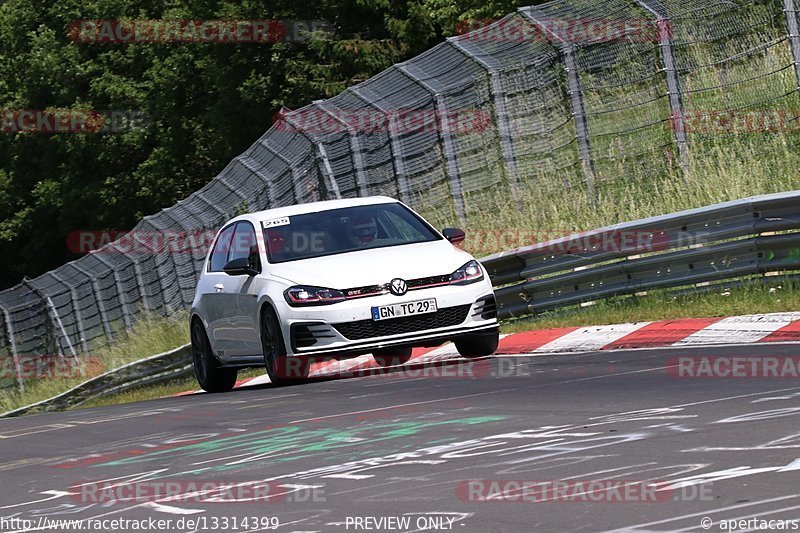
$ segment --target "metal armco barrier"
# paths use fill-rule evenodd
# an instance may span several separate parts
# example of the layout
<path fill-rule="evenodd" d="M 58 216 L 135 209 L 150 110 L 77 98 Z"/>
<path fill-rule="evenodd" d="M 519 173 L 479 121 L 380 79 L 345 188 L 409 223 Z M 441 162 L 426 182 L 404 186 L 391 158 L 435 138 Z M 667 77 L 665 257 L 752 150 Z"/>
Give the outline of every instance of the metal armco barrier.
<path fill-rule="evenodd" d="M 504 318 L 521 316 L 571 305 L 650 290 L 677 287 L 774 272 L 800 270 L 800 233 L 770 234 L 800 229 L 800 190 L 786 193 L 759 196 L 611 226 L 497 254 L 481 259 L 495 285 L 500 316 Z"/>
<path fill-rule="evenodd" d="M 94 398 L 104 395 L 120 393 L 136 387 L 165 382 L 192 373 L 191 348 L 188 344 L 167 352 L 142 359 L 107 372 L 84 382 L 69 390 L 52 398 L 0 414 L 0 418 L 62 410 L 79 405 Z"/>

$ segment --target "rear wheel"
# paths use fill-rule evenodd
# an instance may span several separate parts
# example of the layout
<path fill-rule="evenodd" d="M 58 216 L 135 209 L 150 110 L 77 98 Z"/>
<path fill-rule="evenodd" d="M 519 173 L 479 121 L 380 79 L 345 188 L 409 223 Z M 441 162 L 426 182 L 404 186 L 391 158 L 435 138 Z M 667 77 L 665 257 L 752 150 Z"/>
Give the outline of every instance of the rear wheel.
<path fill-rule="evenodd" d="M 286 351 L 281 330 L 277 316 L 272 308 L 268 307 L 262 312 L 261 321 L 261 340 L 267 374 L 273 384 L 297 383 L 308 378 L 310 362 L 307 358 L 300 356 L 290 358 L 286 356 Z"/>
<path fill-rule="evenodd" d="M 374 359 L 378 365 L 384 367 L 396 365 L 401 365 L 406 363 L 411 359 L 412 353 L 412 347 L 408 347 L 404 348 L 390 348 L 381 350 L 377 350 L 372 354 Z"/>
<path fill-rule="evenodd" d="M 233 389 L 236 381 L 238 371 L 234 368 L 223 368 L 217 359 L 213 356 L 208 338 L 202 323 L 198 318 L 192 321 L 191 334 L 191 344 L 194 370 L 198 383 L 203 390 L 214 393 L 219 392 L 227 392 Z"/>
<path fill-rule="evenodd" d="M 491 355 L 497 350 L 499 342 L 499 330 L 494 330 L 488 333 L 471 334 L 460 337 L 454 340 L 456 348 L 460 355 L 466 358 L 482 357 Z"/>

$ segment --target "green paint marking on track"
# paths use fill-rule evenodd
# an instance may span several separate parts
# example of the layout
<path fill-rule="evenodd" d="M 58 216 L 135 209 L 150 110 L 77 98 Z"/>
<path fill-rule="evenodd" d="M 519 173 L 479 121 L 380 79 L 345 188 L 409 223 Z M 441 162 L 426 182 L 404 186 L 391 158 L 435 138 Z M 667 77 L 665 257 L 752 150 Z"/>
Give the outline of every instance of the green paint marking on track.
<path fill-rule="evenodd" d="M 304 429 L 298 426 L 289 426 L 220 438 L 214 438 L 201 442 L 93 465 L 94 466 L 113 466 L 156 461 L 164 457 L 176 456 L 185 457 L 197 457 L 218 453 L 226 453 L 231 456 L 235 455 L 250 454 L 252 458 L 230 467 L 238 468 L 258 462 L 275 462 L 278 458 L 270 459 L 269 455 L 290 449 L 293 453 L 291 457 L 279 459 L 283 462 L 330 452 L 339 449 L 353 450 L 354 448 L 416 435 L 423 431 L 440 426 L 458 426 L 482 424 L 506 420 L 506 416 L 480 416 L 440 421 L 410 421 L 383 423 L 342 429 L 325 428 L 319 429 Z M 221 469 L 223 466 L 214 466 L 209 469 Z M 225 461 L 225 457 L 220 457 L 219 461 Z"/>

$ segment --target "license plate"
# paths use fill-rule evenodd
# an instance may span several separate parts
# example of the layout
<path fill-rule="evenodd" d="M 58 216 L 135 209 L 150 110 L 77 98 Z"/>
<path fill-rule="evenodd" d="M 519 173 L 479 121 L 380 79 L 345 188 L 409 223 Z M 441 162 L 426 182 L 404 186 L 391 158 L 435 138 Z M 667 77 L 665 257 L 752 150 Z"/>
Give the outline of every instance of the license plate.
<path fill-rule="evenodd" d="M 402 317 L 406 316 L 433 313 L 437 311 L 436 299 L 428 299 L 410 302 L 394 304 L 385 306 L 376 306 L 371 308 L 373 320 L 377 321 Z"/>

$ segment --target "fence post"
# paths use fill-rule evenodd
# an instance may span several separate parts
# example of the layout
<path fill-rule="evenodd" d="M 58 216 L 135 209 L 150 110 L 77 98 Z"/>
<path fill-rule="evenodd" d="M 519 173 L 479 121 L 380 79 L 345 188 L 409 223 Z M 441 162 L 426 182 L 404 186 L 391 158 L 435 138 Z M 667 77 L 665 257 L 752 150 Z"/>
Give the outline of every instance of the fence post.
<path fill-rule="evenodd" d="M 326 200 L 329 192 L 333 193 L 334 199 L 341 199 L 341 194 L 335 179 L 334 173 L 326 150 L 322 142 L 315 142 L 316 153 L 318 162 L 323 180 L 324 187 L 320 187 L 325 193 Z M 324 183 L 326 179 L 328 183 Z"/>
<path fill-rule="evenodd" d="M 101 322 L 105 332 L 107 340 L 112 344 L 114 341 L 114 337 L 106 311 L 99 284 L 96 278 L 75 263 L 72 263 L 72 267 L 85 276 L 91 283 L 101 319 Z"/>
<path fill-rule="evenodd" d="M 297 170 L 290 160 L 277 150 L 271 147 L 269 143 L 266 139 L 262 138 L 259 142 L 264 148 L 285 164 L 286 164 L 291 174 L 292 188 L 295 204 L 300 204 L 304 195 L 299 188 L 300 186 L 300 178 L 297 174 Z"/>
<path fill-rule="evenodd" d="M 594 206 L 595 200 L 595 170 L 590 141 L 587 117 L 584 103 L 583 92 L 578 61 L 574 44 L 566 41 L 559 35 L 553 32 L 549 25 L 536 18 L 532 7 L 518 9 L 519 11 L 538 27 L 543 34 L 547 35 L 550 40 L 558 43 L 564 60 L 569 87 L 569 92 L 573 117 L 575 124 L 579 150 L 579 157 L 582 164 L 587 195 L 590 203 Z"/>
<path fill-rule="evenodd" d="M 358 195 L 363 197 L 368 195 L 368 181 L 366 167 L 364 160 L 364 154 L 358 136 L 358 132 L 354 131 L 354 128 L 334 113 L 325 107 L 329 102 L 322 100 L 318 100 L 313 102 L 316 106 L 346 129 L 348 133 L 350 148 L 350 153 L 356 178 L 356 182 L 358 190 Z"/>
<path fill-rule="evenodd" d="M 795 4 L 795 0 L 783 0 L 784 7 L 784 11 L 787 21 L 788 35 L 793 57 L 798 90 L 800 90 L 800 24 L 798 21 L 798 10 Z"/>
<path fill-rule="evenodd" d="M 303 131 L 302 127 L 297 125 L 292 115 L 293 112 L 282 113 L 283 120 L 294 128 L 297 132 L 308 140 L 314 148 L 319 175 L 318 185 L 320 193 L 321 199 L 328 199 L 328 192 L 333 192 L 337 199 L 341 198 L 338 187 L 335 181 L 332 168 L 325 149 L 322 142 L 318 141 L 315 136 Z"/>
<path fill-rule="evenodd" d="M 276 207 L 277 202 L 275 196 L 273 187 L 268 177 L 254 165 L 249 162 L 254 159 L 248 156 L 239 156 L 239 159 L 242 165 L 259 178 L 267 189 L 267 191 L 269 202 L 269 208 Z"/>
<path fill-rule="evenodd" d="M 639 5 L 655 16 L 659 37 L 659 43 L 667 86 L 670 109 L 670 124 L 674 134 L 679 153 L 682 170 L 682 175 L 684 182 L 688 181 L 690 174 L 688 141 L 685 126 L 685 114 L 682 100 L 680 80 L 676 65 L 676 60 L 672 35 L 672 24 L 670 19 L 663 9 L 651 4 L 653 0 L 635 0 Z M 790 2 L 793 0 L 784 0 Z"/>
<path fill-rule="evenodd" d="M 119 275 L 119 271 L 106 261 L 102 256 L 104 249 L 101 249 L 93 254 L 93 257 L 105 265 L 113 275 L 121 307 L 121 312 L 126 330 L 130 330 L 132 326 L 131 313 L 125 292 Z"/>
<path fill-rule="evenodd" d="M 489 94 L 494 106 L 494 117 L 497 125 L 500 142 L 501 152 L 503 156 L 507 177 L 510 196 L 516 200 L 518 209 L 522 210 L 520 191 L 522 183 L 522 178 L 517 160 L 510 123 L 510 114 L 506 105 L 506 92 L 503 87 L 501 76 L 501 65 L 494 57 L 484 53 L 477 53 L 473 48 L 462 43 L 455 37 L 451 37 L 446 41 L 458 51 L 485 69 L 489 78 Z"/>
<path fill-rule="evenodd" d="M 411 204 L 411 191 L 406 168 L 405 161 L 402 157 L 402 147 L 397 136 L 400 128 L 397 122 L 397 112 L 391 113 L 380 105 L 370 100 L 366 95 L 362 94 L 362 89 L 357 86 L 347 89 L 355 96 L 369 106 L 374 108 L 381 112 L 388 121 L 388 135 L 390 142 L 390 149 L 392 156 L 392 163 L 395 170 L 395 176 L 398 194 L 403 202 L 407 204 Z"/>
<path fill-rule="evenodd" d="M 131 250 L 125 250 L 117 246 L 120 245 L 115 242 L 108 245 L 119 253 L 121 253 L 130 260 L 133 265 L 137 288 L 141 298 L 143 308 L 147 311 L 156 311 L 152 308 L 144 281 L 144 277 L 142 273 L 141 266 L 135 253 Z M 129 242 L 128 246 L 133 247 L 134 251 L 136 249 L 135 238 L 135 234 L 129 238 Z M 130 231 L 129 233 L 125 235 L 131 235 Z"/>
<path fill-rule="evenodd" d="M 4 323 L 6 331 L 6 336 L 8 340 L 18 385 L 18 389 L 21 394 L 25 391 L 24 380 L 19 360 L 19 356 L 17 348 L 11 319 L 9 313 L 5 307 L 0 306 L 4 316 Z"/>
<path fill-rule="evenodd" d="M 21 283 L 32 291 L 41 300 L 42 304 L 47 306 L 46 314 L 51 322 L 51 328 L 60 330 L 61 334 L 69 349 L 72 356 L 77 360 L 77 354 L 61 321 L 57 310 L 50 297 L 42 293 L 32 282 L 26 275 Z M 54 342 L 60 355 L 63 355 L 63 350 L 60 344 L 54 336 Z"/>
<path fill-rule="evenodd" d="M 77 294 L 73 286 L 69 285 L 65 282 L 53 270 L 49 274 L 57 281 L 68 289 L 73 310 L 75 315 L 76 325 L 78 332 L 80 344 L 84 353 L 88 353 L 89 351 L 88 342 L 86 338 L 86 334 L 80 309 Z"/>
<path fill-rule="evenodd" d="M 422 87 L 430 93 L 434 99 L 438 125 L 438 135 L 442 143 L 446 162 L 447 172 L 450 182 L 456 215 L 462 224 L 466 224 L 466 215 L 455 143 L 451 129 L 448 122 L 450 115 L 444 98 L 441 93 L 444 87 L 436 86 L 414 74 L 414 68 L 406 64 L 398 64 L 397 70 L 414 83 Z"/>
<path fill-rule="evenodd" d="M 240 192 L 233 186 L 228 183 L 227 179 L 223 174 L 227 168 L 227 166 L 217 177 L 217 181 L 241 199 L 244 204 L 249 208 L 249 202 L 247 196 Z M 233 160 L 236 161 L 236 159 Z"/>

